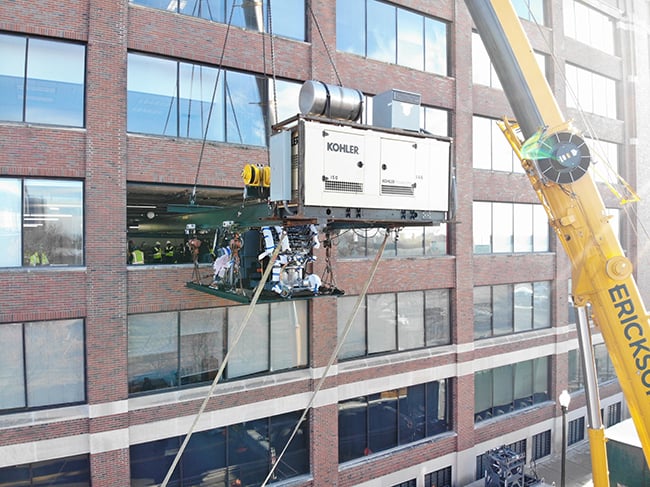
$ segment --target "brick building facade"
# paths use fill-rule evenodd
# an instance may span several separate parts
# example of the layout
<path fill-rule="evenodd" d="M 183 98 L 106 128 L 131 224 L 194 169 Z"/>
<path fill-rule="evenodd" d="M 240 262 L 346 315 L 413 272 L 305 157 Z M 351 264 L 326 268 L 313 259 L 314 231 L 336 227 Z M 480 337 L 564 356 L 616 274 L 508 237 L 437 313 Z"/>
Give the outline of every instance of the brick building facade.
<path fill-rule="evenodd" d="M 447 73 L 432 73 L 337 50 L 337 24 L 344 1 L 305 2 L 306 41 L 274 36 L 272 60 L 269 37 L 255 31 L 122 0 L 69 0 L 65 2 L 17 0 L 0 2 L 0 36 L 68 42 L 85 47 L 83 123 L 72 127 L 23 119 L 6 121 L 0 104 L 0 178 L 16 180 L 75 180 L 83 183 L 83 259 L 81 264 L 35 268 L 23 263 L 1 270 L 0 325 L 83 322 L 83 397 L 54 403 L 26 403 L 0 410 L 0 484 L 15 485 L 10 479 L 29 471 L 36 482 L 38 469 L 83 464 L 93 486 L 159 485 L 160 480 L 135 480 L 136 447 L 185 436 L 208 390 L 208 382 L 143 393 L 130 390 L 130 316 L 230 307 L 233 302 L 186 288 L 193 265 L 127 266 L 129 185 L 242 188 L 240 174 L 245 163 L 267 163 L 267 147 L 172 136 L 127 131 L 129 53 L 135 53 L 259 75 L 272 72 L 278 78 L 298 83 L 310 79 L 357 88 L 369 96 L 394 88 L 421 94 L 422 105 L 448 113 L 448 136 L 453 138 L 453 161 L 457 186 L 454 221 L 443 224 L 447 249 L 434 255 L 383 258 L 369 291 L 369 295 L 448 289 L 449 343 L 360 356 L 335 362 L 306 419 L 308 471 L 284 474 L 286 485 L 430 485 L 446 476 L 451 485 L 466 485 L 477 478 L 482 453 L 505 444 L 515 445 L 532 459 L 558 452 L 561 411 L 556 398 L 573 380 L 570 355 L 577 347 L 575 330 L 568 317 L 569 263 L 552 233 L 546 251 L 476 253 L 473 238 L 473 202 L 536 204 L 536 197 L 523 173 L 475 168 L 472 133 L 475 116 L 497 119 L 512 112 L 501 90 L 472 82 L 472 21 L 463 2 L 404 0 L 390 4 L 400 11 L 440 21 L 446 28 Z M 648 38 L 638 34 L 639 24 L 648 27 L 646 1 L 589 0 L 583 5 L 613 22 L 616 48 L 612 55 L 562 33 L 569 1 L 540 1 L 546 19 L 540 27 L 525 19 L 524 26 L 536 51 L 546 55 L 547 76 L 561 105 L 566 106 L 563 63 L 579 64 L 616 82 L 618 116 L 587 115 L 595 135 L 617 146 L 620 173 L 635 186 L 637 166 L 648 152 L 643 114 L 637 116 L 635 100 L 647 98 Z M 234 425 L 270 418 L 298 413 L 306 407 L 335 347 L 342 322 L 336 297 L 324 297 L 308 301 L 307 364 L 229 379 L 219 384 L 197 426 L 197 432 L 225 431 L 234 436 Z M 444 430 L 341 462 L 340 421 L 344 402 L 358 398 L 386 399 L 390 393 L 427 385 L 444 383 Z M 475 288 L 548 282 L 550 302 L 548 325 L 522 332 L 476 338 Z M 525 407 L 513 404 L 510 412 L 490 419 L 477 418 L 476 372 L 543 359 L 547 387 L 542 398 Z M 372 257 L 338 259 L 334 254 L 337 284 L 349 296 L 358 296 L 371 268 Z M 616 380 L 601 385 L 603 411 L 627 414 Z M 627 222 L 621 230 L 622 243 L 633 260 L 644 257 Z M 568 420 L 584 418 L 584 393 L 575 389 Z M 175 485 L 225 485 L 239 475 L 230 471 L 213 484 L 186 481 Z M 608 208 L 620 208 L 612 193 L 604 193 Z M 34 379 L 26 359 L 26 390 Z M 578 118 L 577 109 L 567 108 L 568 116 Z M 636 66 L 626 54 L 637 53 Z M 238 464 L 232 452 L 229 465 Z M 368 306 L 368 322 L 374 318 Z"/>

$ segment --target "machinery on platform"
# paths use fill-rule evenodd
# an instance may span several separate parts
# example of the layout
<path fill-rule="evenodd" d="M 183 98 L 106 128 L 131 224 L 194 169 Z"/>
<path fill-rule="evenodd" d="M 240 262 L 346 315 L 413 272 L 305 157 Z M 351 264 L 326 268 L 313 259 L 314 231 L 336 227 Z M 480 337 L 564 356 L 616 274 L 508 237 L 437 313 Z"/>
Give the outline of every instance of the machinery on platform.
<path fill-rule="evenodd" d="M 609 486 L 604 430 L 600 414 L 590 332 L 586 308 L 590 304 L 593 320 L 600 330 L 617 374 L 644 451 L 646 461 L 650 461 L 650 353 L 648 316 L 633 276 L 632 264 L 624 254 L 612 228 L 599 192 L 589 173 L 590 151 L 580 134 L 564 117 L 534 57 L 532 48 L 510 1 L 498 0 L 465 0 L 468 8 L 493 64 L 517 121 L 503 120 L 502 129 L 519 157 L 532 186 L 548 214 L 550 224 L 569 257 L 572 265 L 572 296 L 578 312 L 578 334 L 585 378 L 593 477 L 595 487 Z"/>

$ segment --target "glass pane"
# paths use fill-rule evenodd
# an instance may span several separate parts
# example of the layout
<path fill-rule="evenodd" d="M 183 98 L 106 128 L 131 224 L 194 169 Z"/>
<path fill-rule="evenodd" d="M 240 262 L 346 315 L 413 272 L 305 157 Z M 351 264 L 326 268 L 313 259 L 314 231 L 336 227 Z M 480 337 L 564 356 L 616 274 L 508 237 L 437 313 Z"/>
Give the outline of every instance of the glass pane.
<path fill-rule="evenodd" d="M 473 167 L 479 169 L 492 169 L 491 150 L 492 145 L 491 128 L 493 121 L 487 118 L 474 116 L 472 119 L 472 136 L 473 158 Z"/>
<path fill-rule="evenodd" d="M 548 367 L 549 365 L 547 356 L 533 360 L 534 376 L 534 402 L 537 403 L 545 401 L 549 399 L 549 386 Z"/>
<path fill-rule="evenodd" d="M 261 485 L 269 471 L 271 456 L 269 449 L 268 419 L 249 421 L 228 427 L 228 464 L 234 476 L 230 478 L 231 483 L 237 479 L 241 481 L 242 487 L 251 487 Z"/>
<path fill-rule="evenodd" d="M 537 204 L 533 206 L 533 244 L 534 252 L 544 252 L 549 250 L 549 231 L 548 217 L 546 212 L 542 205 Z"/>
<path fill-rule="evenodd" d="M 407 387 L 405 395 L 400 389 L 399 408 L 400 421 L 399 424 L 399 444 L 401 445 L 412 442 L 425 437 L 426 431 L 425 398 L 425 385 L 421 384 Z"/>
<path fill-rule="evenodd" d="M 479 85 L 490 86 L 491 70 L 491 65 L 488 53 L 479 34 L 473 31 L 472 36 L 472 82 Z"/>
<path fill-rule="evenodd" d="M 83 265 L 83 185 L 81 181 L 31 180 L 24 180 L 24 210 L 23 221 L 25 254 L 24 259 L 31 265 Z"/>
<path fill-rule="evenodd" d="M 164 479 L 170 466 L 171 466 L 180 446 L 179 438 L 175 437 L 142 444 L 132 445 L 129 450 L 130 456 L 130 463 L 131 485 L 160 485 Z M 180 485 L 179 480 L 179 473 L 180 469 L 176 468 L 171 476 L 170 487 L 177 487 Z"/>
<path fill-rule="evenodd" d="M 22 192 L 22 185 L 20 179 L 0 179 L 0 194 L 2 194 L 2 198 L 0 198 L 0 246 L 3 250 L 0 254 L 0 267 L 18 267 L 22 265 L 21 249 L 22 245 L 21 240 Z"/>
<path fill-rule="evenodd" d="M 231 354 L 227 367 L 229 379 L 269 370 L 269 307 L 265 305 L 258 305 L 254 309 L 246 326 L 241 334 L 239 341 Z M 228 351 L 233 347 L 233 342 L 239 330 L 248 311 L 248 306 L 236 306 L 228 308 Z"/>
<path fill-rule="evenodd" d="M 82 320 L 67 320 L 63 321 L 25 323 L 25 356 L 28 406 L 33 407 L 46 405 L 79 402 L 85 400 L 85 359 L 84 332 Z"/>
<path fill-rule="evenodd" d="M 532 298 L 533 292 L 532 283 L 519 283 L 514 285 L 515 313 L 514 311 L 515 321 L 515 332 L 530 330 L 532 329 L 533 299 Z"/>
<path fill-rule="evenodd" d="M 229 485 L 227 477 L 228 473 L 226 458 L 226 428 L 217 428 L 193 433 L 181 458 L 179 466 L 183 476 L 183 485 L 194 486 L 227 487 Z"/>
<path fill-rule="evenodd" d="M 551 287 L 549 282 L 543 281 L 545 282 L 537 282 L 533 283 L 533 305 L 534 309 L 533 326 L 535 329 L 548 328 L 551 326 Z"/>
<path fill-rule="evenodd" d="M 514 204 L 514 252 L 533 252 L 533 205 L 523 204 Z"/>
<path fill-rule="evenodd" d="M 493 203 L 493 252 L 512 252 L 513 248 L 513 205 L 509 203 Z"/>
<path fill-rule="evenodd" d="M 352 53 L 363 56 L 365 55 L 365 0 L 337 0 L 336 5 L 336 49 L 339 51 Z"/>
<path fill-rule="evenodd" d="M 177 90 L 177 62 L 138 54 L 128 53 L 127 104 L 127 131 L 132 132 L 176 136 L 178 135 Z"/>
<path fill-rule="evenodd" d="M 492 144 L 492 169 L 496 171 L 513 172 L 513 165 L 514 153 L 510 144 L 495 121 L 491 121 L 490 125 Z"/>
<path fill-rule="evenodd" d="M 426 346 L 432 346 L 446 344 L 450 343 L 450 324 L 449 301 L 449 292 L 446 288 L 441 290 L 433 290 L 425 291 L 425 322 Z"/>
<path fill-rule="evenodd" d="M 348 229 L 340 231 L 336 240 L 337 257 L 342 259 L 351 258 L 365 257 L 366 253 L 366 229 Z"/>
<path fill-rule="evenodd" d="M 179 135 L 183 137 L 221 141 L 225 140 L 224 108 L 223 103 L 223 83 L 224 71 L 192 64 L 180 63 L 179 68 L 179 100 L 180 108 Z"/>
<path fill-rule="evenodd" d="M 368 454 L 367 433 L 367 404 L 364 396 L 353 400 L 339 403 L 338 426 L 339 450 L 339 463 L 358 458 Z"/>
<path fill-rule="evenodd" d="M 473 202 L 473 230 L 474 252 L 478 254 L 492 253 L 492 247 L 491 243 L 492 235 L 492 212 L 491 203 L 487 202 Z"/>
<path fill-rule="evenodd" d="M 5 324 L 0 326 L 0 342 L 3 348 L 3 352 L 0 356 L 0 390 L 2 390 L 2 394 L 0 394 L 0 409 L 9 409 L 25 406 L 25 388 L 23 344 L 22 324 Z"/>
<path fill-rule="evenodd" d="M 27 80 L 25 122 L 45 123 L 79 127 L 84 126 L 85 74 L 85 49 L 83 45 L 38 39 L 29 39 L 27 61 Z"/>
<path fill-rule="evenodd" d="M 339 352 L 339 359 L 344 359 L 366 355 L 366 306 L 364 301 L 359 308 L 344 343 Z M 357 301 L 358 297 L 354 296 L 345 296 L 337 299 L 337 312 L 338 336 L 340 341 L 343 332 Z"/>
<path fill-rule="evenodd" d="M 285 81 L 281 80 L 277 80 L 275 84 L 275 95 L 274 97 L 273 82 L 269 81 L 270 87 L 268 95 L 270 111 L 270 118 L 273 124 L 283 121 L 294 116 L 300 112 L 299 105 L 299 95 L 302 84 L 294 82 Z M 276 118 L 273 102 L 277 102 L 277 116 Z"/>
<path fill-rule="evenodd" d="M 163 2 L 163 8 L 172 11 L 179 9 L 180 13 L 223 23 L 230 17 L 231 9 L 229 5 L 227 15 L 225 9 L 224 0 L 167 0 Z"/>
<path fill-rule="evenodd" d="M 423 70 L 424 66 L 424 24 L 423 17 L 416 13 L 399 8 L 397 11 L 397 64 L 419 70 Z"/>
<path fill-rule="evenodd" d="M 474 288 L 474 297 L 473 301 L 474 305 L 474 338 L 477 339 L 488 337 L 492 335 L 492 305 L 491 286 L 478 286 Z"/>
<path fill-rule="evenodd" d="M 532 361 L 526 361 L 515 364 L 515 375 L 514 390 L 515 408 L 521 408 L 532 405 L 533 385 L 533 367 Z"/>
<path fill-rule="evenodd" d="M 166 388 L 178 385 L 178 316 L 176 312 L 133 315 L 128 317 L 128 366 L 129 388 L 130 393 Z"/>
<path fill-rule="evenodd" d="M 2 120 L 15 121 L 23 121 L 24 88 L 26 49 L 26 38 L 18 36 L 6 35 L 0 35 L 0 59 L 2 59 L 2 63 L 0 63 L 0 117 Z"/>
<path fill-rule="evenodd" d="M 291 301 L 271 304 L 271 370 L 274 371 L 307 365 L 308 326 L 307 301 L 302 301 Z"/>
<path fill-rule="evenodd" d="M 427 427 L 427 436 L 431 436 L 442 432 L 448 430 L 447 403 L 447 382 L 443 380 L 435 382 L 426 383 L 426 405 Z"/>
<path fill-rule="evenodd" d="M 445 76 L 448 75 L 447 40 L 447 24 L 430 18 L 425 18 L 425 71 Z"/>
<path fill-rule="evenodd" d="M 310 472 L 309 457 L 309 416 L 307 416 L 300 426 L 288 447 L 286 446 L 303 412 L 299 411 L 271 417 L 270 436 L 271 452 L 278 456 L 283 451 L 285 447 L 287 448 L 279 464 L 276 468 L 274 473 L 277 479 L 283 479 Z"/>
<path fill-rule="evenodd" d="M 369 448 L 371 453 L 382 451 L 397 446 L 397 432 L 398 416 L 397 405 L 398 391 L 387 391 L 380 394 L 375 394 L 368 398 L 369 432 Z"/>
<path fill-rule="evenodd" d="M 260 146 L 264 146 L 266 142 L 266 128 L 264 115 L 265 111 L 263 100 L 267 100 L 265 80 L 248 74 L 232 72 L 227 72 L 225 89 L 227 122 L 226 137 L 228 142 Z"/>
<path fill-rule="evenodd" d="M 273 34 L 294 39 L 301 40 L 306 40 L 305 27 L 305 0 L 271 0 L 270 5 L 272 16 L 272 26 Z M 264 6 L 266 10 L 266 2 Z"/>
<path fill-rule="evenodd" d="M 513 365 L 508 365 L 493 369 L 493 395 L 494 415 L 496 416 L 508 413 L 513 409 Z"/>
<path fill-rule="evenodd" d="M 367 296 L 368 310 L 368 352 L 369 354 L 396 350 L 396 299 L 393 293 L 387 294 L 371 295 Z"/>
<path fill-rule="evenodd" d="M 449 111 L 442 109 L 427 107 L 422 107 L 422 111 L 424 118 L 422 124 L 423 128 L 434 135 L 449 136 Z"/>
<path fill-rule="evenodd" d="M 223 360 L 223 353 L 225 318 L 225 308 L 213 308 L 212 309 L 185 311 L 180 313 L 181 326 L 180 337 L 180 383 L 184 384 L 200 382 L 213 381 Z"/>
<path fill-rule="evenodd" d="M 367 57 L 385 62 L 392 63 L 396 63 L 396 7 L 374 0 L 367 0 L 367 20 L 366 24 L 367 36 Z"/>
<path fill-rule="evenodd" d="M 512 333 L 513 329 L 513 298 L 512 285 L 496 285 L 492 287 L 492 307 L 494 315 L 493 316 L 493 334 L 496 336 Z"/>
<path fill-rule="evenodd" d="M 447 255 L 447 223 L 441 223 L 443 224 L 427 227 L 424 228 L 425 238 L 425 256 L 440 255 Z"/>
<path fill-rule="evenodd" d="M 416 256 L 422 256 L 424 252 L 424 227 L 405 227 L 399 231 L 399 238 L 397 241 L 397 255 L 401 257 Z"/>
<path fill-rule="evenodd" d="M 399 350 L 405 350 L 424 347 L 424 294 L 420 291 L 413 291 L 415 292 L 398 293 L 397 297 L 398 303 L 398 316 L 397 321 Z"/>
<path fill-rule="evenodd" d="M 474 374 L 475 404 L 475 421 L 478 422 L 488 419 L 492 416 L 492 370 L 485 370 L 483 371 L 479 371 Z"/>

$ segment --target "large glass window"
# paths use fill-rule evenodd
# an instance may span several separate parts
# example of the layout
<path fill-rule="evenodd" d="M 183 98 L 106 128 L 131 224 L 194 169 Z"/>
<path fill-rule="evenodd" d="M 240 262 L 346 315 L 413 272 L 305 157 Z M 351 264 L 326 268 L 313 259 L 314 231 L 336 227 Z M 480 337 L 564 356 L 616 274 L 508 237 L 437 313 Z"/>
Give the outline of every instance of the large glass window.
<path fill-rule="evenodd" d="M 615 80 L 582 68 L 570 64 L 566 64 L 567 93 L 566 94 L 567 106 L 613 119 L 617 119 L 617 84 Z"/>
<path fill-rule="evenodd" d="M 284 448 L 302 412 L 292 412 L 286 414 L 259 419 L 194 433 L 191 437 L 177 467 L 172 475 L 170 485 L 208 485 L 216 487 L 245 486 L 261 485 Z M 131 485 L 151 486 L 159 485 L 166 476 L 184 437 L 173 437 L 130 447 Z M 305 419 L 273 472 L 273 482 L 309 473 L 309 436 L 308 419 Z"/>
<path fill-rule="evenodd" d="M 0 65 L 0 120 L 82 127 L 84 123 L 85 81 L 85 47 L 81 44 L 5 34 L 0 34 L 0 57 L 3 61 Z"/>
<path fill-rule="evenodd" d="M 0 326 L 0 340 L 4 351 L 0 360 L 0 387 L 3 392 L 0 396 L 0 409 L 30 408 L 81 402 L 85 401 L 85 343 L 83 319 L 4 324 Z"/>
<path fill-rule="evenodd" d="M 339 360 L 374 354 L 442 345 L 450 343 L 450 309 L 448 288 L 435 290 L 368 295 L 359 310 L 339 354 Z M 337 299 L 337 313 L 339 338 L 341 337 L 358 297 L 354 296 L 344 296 Z"/>
<path fill-rule="evenodd" d="M 523 19 L 542 25 L 545 23 L 544 8 L 544 0 L 513 0 L 512 2 L 518 16 Z"/>
<path fill-rule="evenodd" d="M 573 38 L 607 53 L 613 55 L 615 54 L 615 25 L 613 19 L 601 12 L 584 3 L 574 0 L 564 0 L 563 4 L 564 32 L 566 36 Z"/>
<path fill-rule="evenodd" d="M 406 227 L 400 230 L 398 238 L 389 240 L 386 245 L 382 258 L 399 257 L 425 257 L 447 255 L 447 225 L 443 223 L 435 226 L 415 227 Z M 351 258 L 362 258 L 375 256 L 383 240 L 383 229 L 372 228 L 350 229 L 341 231 L 335 241 L 337 249 L 337 257 L 342 259 Z"/>
<path fill-rule="evenodd" d="M 497 336 L 536 329 L 547 328 L 551 327 L 550 311 L 551 291 L 550 282 L 546 281 L 510 284 L 488 286 L 478 286 L 474 288 L 474 335 L 475 339 Z"/>
<path fill-rule="evenodd" d="M 14 487 L 60 486 L 91 487 L 89 454 L 71 457 L 62 458 L 3 468 L 0 468 L 0 475 L 3 485 Z"/>
<path fill-rule="evenodd" d="M 298 96 L 300 85 L 286 81 L 271 82 L 260 76 L 139 54 L 128 53 L 128 88 L 127 127 L 128 132 L 195 138 L 250 145 L 265 146 L 270 113 L 287 118 L 298 113 Z M 276 109 L 275 104 L 269 103 L 278 92 L 287 97 Z"/>
<path fill-rule="evenodd" d="M 524 173 L 520 162 L 506 138 L 497 124 L 497 120 L 478 116 L 473 116 L 473 123 L 472 131 L 473 143 L 473 167 L 477 169 L 484 169 L 497 171 Z"/>
<path fill-rule="evenodd" d="M 450 399 L 450 384 L 448 380 L 441 380 L 368 395 L 340 402 L 338 419 L 339 441 L 339 462 L 344 462 L 409 443 L 447 431 L 451 428 Z"/>
<path fill-rule="evenodd" d="M 188 311 L 130 315 L 128 326 L 128 359 L 129 393 L 135 393 L 210 382 L 215 378 L 226 352 L 233 344 L 247 310 L 246 306 L 236 306 L 228 308 L 215 308 Z M 279 303 L 258 305 L 231 354 L 225 376 L 230 379 L 265 372 L 283 370 L 307 365 L 307 301 L 291 301 Z"/>
<path fill-rule="evenodd" d="M 261 2 L 242 2 L 234 0 L 185 0 L 181 1 L 173 0 L 130 0 L 131 3 L 206 19 L 221 23 L 230 23 L 235 26 L 257 31 L 263 29 L 276 35 L 305 41 L 305 0 L 273 0 Z"/>
<path fill-rule="evenodd" d="M 596 182 L 605 182 L 611 184 L 620 184 L 618 176 L 619 170 L 619 144 L 588 138 L 584 138 L 587 142 L 592 160 L 588 170 Z"/>
<path fill-rule="evenodd" d="M 536 252 L 545 252 L 549 250 L 549 233 L 548 218 L 542 206 L 538 204 L 530 204 L 487 202 L 473 202 L 473 226 L 474 252 L 478 254 L 495 253 Z"/>
<path fill-rule="evenodd" d="M 337 14 L 336 22 L 338 50 L 356 54 L 384 62 L 396 64 L 441 75 L 448 75 L 448 29 L 446 23 L 391 4 L 375 0 L 337 0 Z"/>
<path fill-rule="evenodd" d="M 474 376 L 475 394 L 475 423 L 550 400 L 549 393 L 550 388 L 548 371 L 549 363 L 549 357 L 540 358 L 476 372 Z"/>
<path fill-rule="evenodd" d="M 83 265 L 83 184 L 79 181 L 0 178 L 0 189 L 4 197 L 0 200 L 0 242 L 4 250 L 0 256 L 0 267 L 75 265 Z"/>

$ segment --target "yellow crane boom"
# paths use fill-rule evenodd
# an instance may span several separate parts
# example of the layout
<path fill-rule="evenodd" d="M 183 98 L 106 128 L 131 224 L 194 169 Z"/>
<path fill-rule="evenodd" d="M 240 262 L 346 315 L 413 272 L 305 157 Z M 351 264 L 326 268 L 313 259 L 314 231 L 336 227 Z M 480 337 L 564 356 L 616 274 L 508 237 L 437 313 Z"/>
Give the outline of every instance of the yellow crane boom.
<path fill-rule="evenodd" d="M 511 3 L 503 0 L 465 0 L 468 8 L 495 68 L 525 140 L 522 145 L 511 133 L 509 138 L 520 155 L 529 180 L 548 214 L 549 222 L 571 261 L 574 303 L 579 307 L 590 303 L 595 322 L 599 327 L 616 372 L 642 445 L 646 460 L 650 464 L 650 328 L 647 313 L 632 273 L 634 267 L 625 255 L 611 225 L 601 196 L 587 169 L 589 162 L 589 150 L 584 141 L 571 127 L 563 115 L 544 76 L 535 59 L 532 48 Z M 604 433 L 601 428 L 590 432 L 594 486 L 608 485 Z"/>

